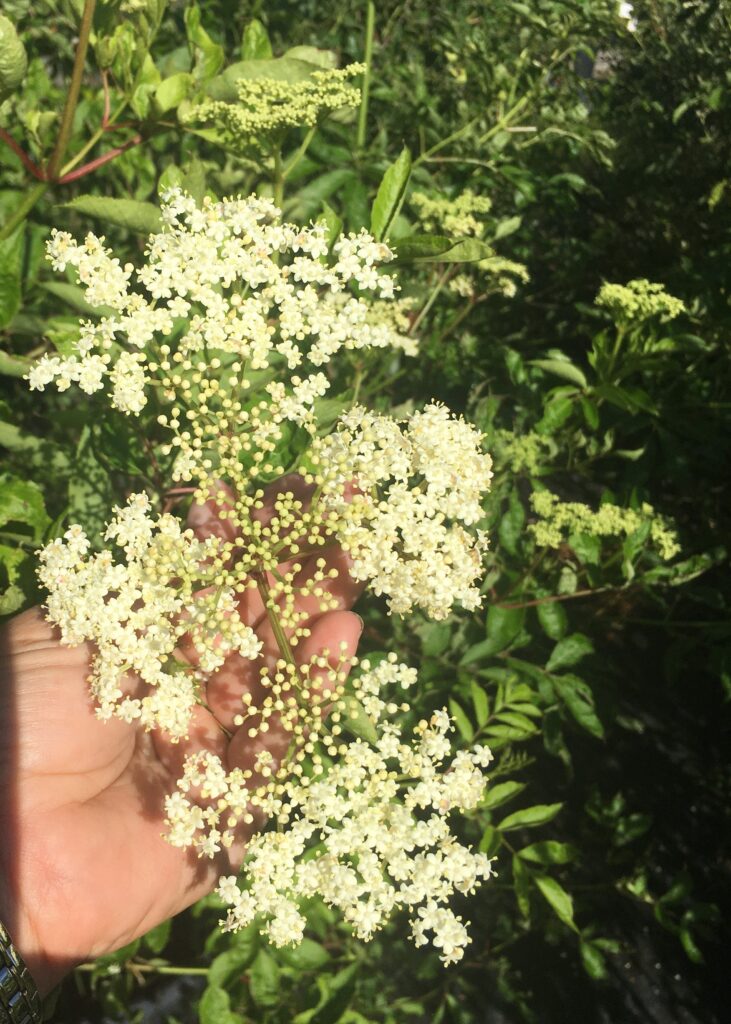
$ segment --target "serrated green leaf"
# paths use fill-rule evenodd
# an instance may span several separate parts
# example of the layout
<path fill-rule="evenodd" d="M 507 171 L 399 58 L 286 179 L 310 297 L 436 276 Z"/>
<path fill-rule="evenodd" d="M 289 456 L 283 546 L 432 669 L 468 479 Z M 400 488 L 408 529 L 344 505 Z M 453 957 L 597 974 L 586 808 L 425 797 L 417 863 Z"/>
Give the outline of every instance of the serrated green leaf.
<path fill-rule="evenodd" d="M 573 902 L 571 897 L 555 878 L 548 876 L 535 874 L 532 879 L 534 883 L 561 921 L 571 928 L 576 931 L 577 929 L 573 919 Z"/>
<path fill-rule="evenodd" d="M 295 946 L 283 947 L 277 951 L 277 957 L 285 965 L 299 971 L 312 971 L 321 969 L 330 962 L 331 958 L 326 949 L 319 943 L 305 937 Z"/>
<path fill-rule="evenodd" d="M 238 1024 L 242 1019 L 238 1014 L 234 1014 L 230 1008 L 230 999 L 228 993 L 222 988 L 215 986 L 209 986 L 204 992 L 198 1006 L 199 1024 Z"/>
<path fill-rule="evenodd" d="M 584 373 L 567 359 L 559 359 L 538 359 L 530 360 L 530 365 L 535 365 L 547 371 L 572 382 L 578 385 L 583 389 L 588 388 L 588 383 Z"/>
<path fill-rule="evenodd" d="M 530 888 L 531 872 L 527 867 L 517 856 L 513 856 L 512 861 L 513 885 L 515 895 L 519 910 L 522 916 L 527 920 L 530 916 Z"/>
<path fill-rule="evenodd" d="M 565 864 L 575 859 L 578 851 L 570 844 L 549 840 L 530 845 L 518 851 L 518 855 L 523 859 L 542 864 Z"/>
<path fill-rule="evenodd" d="M 604 737 L 604 726 L 595 712 L 593 694 L 587 684 L 576 676 L 568 674 L 552 677 L 551 684 L 554 690 L 578 724 L 593 736 L 600 739 Z"/>
<path fill-rule="evenodd" d="M 546 670 L 551 672 L 572 666 L 594 652 L 593 642 L 586 636 L 580 633 L 574 633 L 558 642 L 554 648 L 546 664 Z"/>
<path fill-rule="evenodd" d="M 254 941 L 246 945 L 234 945 L 224 951 L 212 960 L 208 973 L 208 985 L 216 987 L 226 987 L 233 978 L 241 974 L 253 961 L 257 951 L 257 945 Z"/>
<path fill-rule="evenodd" d="M 536 606 L 536 613 L 540 624 L 543 630 L 549 638 L 558 641 L 564 636 L 568 623 L 568 617 L 561 601 L 543 601 Z"/>
<path fill-rule="evenodd" d="M 11 321 L 20 308 L 22 291 L 22 271 L 23 257 L 25 250 L 25 225 L 21 225 L 13 234 L 0 242 L 0 329 L 6 327 Z"/>
<path fill-rule="evenodd" d="M 510 555 L 517 556 L 520 540 L 523 535 L 526 516 L 524 507 L 517 490 L 513 489 L 510 493 L 508 501 L 508 508 L 505 514 L 501 516 L 498 528 L 498 536 L 500 544 Z"/>
<path fill-rule="evenodd" d="M 471 742 L 475 731 L 473 726 L 464 710 L 455 699 L 450 698 L 449 703 L 450 714 L 454 720 L 460 734 L 467 743 Z"/>
<path fill-rule="evenodd" d="M 513 780 L 493 785 L 488 785 L 485 795 L 480 806 L 487 810 L 492 810 L 502 805 L 512 799 L 520 793 L 526 788 L 526 784 Z"/>
<path fill-rule="evenodd" d="M 258 1007 L 271 1007 L 277 1005 L 280 995 L 280 970 L 276 961 L 269 953 L 262 949 L 258 953 L 249 971 L 249 983 L 251 996 Z"/>
<path fill-rule="evenodd" d="M 508 831 L 519 828 L 537 827 L 547 823 L 555 818 L 562 808 L 562 802 L 546 805 L 535 805 L 513 813 L 501 821 L 496 827 L 501 831 Z"/>
<path fill-rule="evenodd" d="M 477 724 L 479 728 L 485 725 L 489 716 L 489 705 L 487 695 L 481 686 L 476 681 L 472 680 L 470 684 L 470 691 Z"/>
<path fill-rule="evenodd" d="M 153 954 L 160 954 L 164 949 L 169 939 L 171 930 L 171 920 L 167 919 L 146 933 L 143 937 L 143 941 Z"/>
<path fill-rule="evenodd" d="M 400 155 L 387 169 L 380 183 L 373 205 L 371 213 L 371 232 L 376 239 L 380 241 L 388 237 L 388 231 L 402 204 L 411 172 L 411 156 L 409 151 L 405 146 Z"/>
<path fill-rule="evenodd" d="M 589 942 L 581 941 L 579 945 L 580 954 L 583 966 L 588 975 L 594 980 L 601 980 L 607 977 L 607 971 L 605 959 L 602 952 L 593 943 Z"/>
<path fill-rule="evenodd" d="M 208 82 L 217 74 L 223 66 L 225 61 L 225 56 L 223 48 L 212 40 L 201 24 L 201 12 L 199 6 L 195 3 L 186 8 L 184 15 L 184 19 L 189 48 L 194 62 L 193 73 L 196 80 L 200 82 Z"/>
<path fill-rule="evenodd" d="M 95 219 L 142 234 L 149 234 L 159 232 L 161 225 L 161 217 L 158 207 L 150 203 L 127 199 L 119 199 L 93 195 L 83 195 L 63 204 L 61 208 L 70 209 Z"/>
<path fill-rule="evenodd" d="M 165 79 L 156 88 L 154 94 L 154 101 L 155 109 L 158 114 L 163 114 L 178 107 L 183 100 L 189 95 L 193 84 L 193 78 L 191 74 L 182 71 Z"/>
<path fill-rule="evenodd" d="M 253 18 L 246 26 L 244 30 L 240 50 L 241 60 L 266 60 L 272 58 L 272 46 L 266 29 L 259 19 Z"/>
<path fill-rule="evenodd" d="M 572 400 L 567 397 L 558 397 L 548 402 L 544 408 L 543 415 L 534 428 L 538 434 L 550 435 L 556 432 L 565 422 L 571 415 L 574 405 Z"/>

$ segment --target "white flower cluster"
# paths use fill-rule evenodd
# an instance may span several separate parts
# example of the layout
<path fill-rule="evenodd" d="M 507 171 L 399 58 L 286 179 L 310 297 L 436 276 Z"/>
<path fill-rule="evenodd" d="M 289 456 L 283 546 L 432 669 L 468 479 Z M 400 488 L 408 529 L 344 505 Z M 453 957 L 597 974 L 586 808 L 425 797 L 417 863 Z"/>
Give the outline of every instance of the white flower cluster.
<path fill-rule="evenodd" d="M 61 390 L 76 382 L 89 395 L 110 384 L 112 405 L 126 413 L 139 413 L 147 403 L 146 386 L 154 381 L 172 401 L 190 385 L 190 378 L 202 361 L 209 370 L 212 350 L 224 358 L 229 371 L 225 381 L 232 391 L 247 387 L 246 370 L 256 371 L 276 367 L 278 384 L 287 394 L 275 389 L 273 416 L 306 422 L 315 399 L 330 385 L 321 369 L 339 350 L 396 347 L 414 355 L 416 342 L 405 333 L 406 319 L 400 305 L 391 317 L 383 309 L 394 296 L 394 279 L 377 268 L 394 257 L 390 249 L 365 232 L 340 237 L 329 252 L 324 224 L 304 228 L 280 223 L 280 212 L 270 201 L 253 196 L 205 203 L 199 210 L 192 198 L 173 188 L 162 198 L 162 232 L 149 237 L 147 264 L 135 272 L 132 265 L 121 265 L 92 233 L 79 245 L 67 232 L 53 231 L 47 251 L 55 270 L 75 267 L 89 304 L 104 308 L 100 320 L 82 322 L 80 336 L 72 356 L 44 356 L 28 373 L 31 389 L 42 390 L 54 380 Z M 149 296 L 130 287 L 133 276 Z M 179 338 L 174 352 L 165 339 Z"/>
<path fill-rule="evenodd" d="M 324 504 L 337 514 L 335 534 L 353 561 L 352 575 L 361 580 L 370 580 L 374 593 L 387 595 L 390 611 L 404 615 L 415 606 L 423 608 L 432 619 L 444 619 L 457 601 L 469 610 L 479 606 L 481 599 L 475 580 L 479 577 L 486 540 L 480 531 L 469 531 L 483 516 L 481 502 L 492 478 L 491 457 L 481 450 L 481 434 L 461 418 L 452 416 L 444 406 L 433 404 L 411 415 L 404 426 L 390 417 L 378 415 L 356 406 L 342 418 L 335 433 L 314 443 L 312 456 Z M 355 483 L 355 493 L 346 497 L 343 484 L 349 480 Z"/>
<path fill-rule="evenodd" d="M 256 658 L 262 646 L 251 628 L 239 620 L 233 587 L 204 588 L 221 545 L 219 537 L 197 540 L 191 530 L 181 530 L 180 522 L 170 514 L 152 518 L 147 495 L 134 494 L 124 508 L 117 508 L 105 536 L 124 550 L 124 561 L 115 562 L 109 550 L 90 554 L 88 538 L 77 525 L 40 551 L 39 577 L 48 592 L 46 604 L 49 619 L 60 627 L 62 642 L 73 645 L 88 641 L 95 645 L 90 682 L 100 719 L 116 716 L 127 722 L 138 721 L 147 729 L 159 727 L 176 740 L 186 736 L 191 713 L 204 675 L 216 670 L 233 651 L 247 658 Z M 176 648 L 185 634 L 195 648 L 197 666 L 183 664 Z M 146 690 L 141 696 L 135 692 L 141 682 Z"/>
<path fill-rule="evenodd" d="M 190 758 L 176 792 L 166 802 L 172 844 L 197 848 L 200 855 L 214 856 L 221 846 L 231 844 L 237 821 L 250 819 L 251 808 L 262 808 L 277 824 L 277 830 L 259 833 L 249 844 L 244 869 L 244 889 L 234 876 L 221 878 L 217 892 L 229 907 L 226 928 L 236 931 L 258 918 L 271 943 L 280 946 L 301 941 L 306 921 L 299 908 L 302 901 L 317 895 L 340 910 L 360 938 L 369 940 L 399 908 L 410 912 L 414 942 L 421 946 L 431 939 L 446 964 L 459 960 L 469 939 L 464 923 L 447 905 L 454 892 L 469 893 L 492 873 L 490 859 L 459 844 L 446 819 L 452 810 L 472 810 L 481 799 L 486 781 L 484 771 L 492 757 L 487 747 L 452 754 L 448 733 L 453 727 L 446 709 L 417 724 L 409 742 L 389 719 L 404 706 L 384 699 L 386 685 L 410 686 L 416 674 L 392 655 L 374 668 L 365 660 L 354 684 L 356 696 L 376 698 L 370 709 L 375 735 L 372 746 L 360 739 L 338 746 L 339 760 L 326 769 L 320 756 L 314 754 L 312 775 L 282 774 L 281 782 L 252 789 L 241 771 L 226 772 L 218 758 L 206 752 Z M 350 698 L 344 697 L 331 717 L 338 724 L 348 713 Z M 332 732 L 340 734 L 340 725 L 333 724 Z"/>

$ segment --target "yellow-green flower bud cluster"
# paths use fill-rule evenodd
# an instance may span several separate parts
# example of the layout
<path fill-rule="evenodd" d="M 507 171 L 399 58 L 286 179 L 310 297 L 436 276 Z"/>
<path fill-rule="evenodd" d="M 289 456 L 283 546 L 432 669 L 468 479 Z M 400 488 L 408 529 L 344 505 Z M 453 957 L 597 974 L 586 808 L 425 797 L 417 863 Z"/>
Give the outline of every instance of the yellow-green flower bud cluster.
<path fill-rule="evenodd" d="M 290 128 L 314 126 L 323 115 L 334 110 L 357 107 L 360 102 L 360 90 L 348 81 L 364 72 L 366 65 L 352 64 L 342 69 L 318 70 L 301 81 L 289 82 L 266 77 L 254 78 L 240 78 L 236 84 L 238 103 L 213 100 L 205 101 L 192 107 L 186 116 L 186 121 L 203 121 L 214 124 L 221 131 L 228 146 L 234 150 L 265 149 L 268 137 L 280 134 Z"/>
<path fill-rule="evenodd" d="M 625 285 L 607 283 L 602 286 L 596 298 L 596 304 L 607 309 L 612 317 L 618 324 L 631 325 L 638 325 L 646 321 L 657 318 L 662 323 L 668 322 L 687 310 L 682 301 L 666 292 L 661 284 L 651 282 L 645 279 L 636 279 L 630 281 Z"/>
<path fill-rule="evenodd" d="M 229 909 L 226 927 L 233 932 L 256 921 L 271 943 L 281 946 L 300 942 L 306 923 L 300 909 L 302 901 L 317 895 L 341 912 L 359 938 L 369 941 L 400 908 L 409 912 L 415 945 L 432 941 L 445 965 L 459 960 L 469 939 L 464 923 L 447 905 L 454 892 L 469 893 L 492 873 L 489 858 L 462 846 L 448 825 L 450 811 L 474 809 L 483 795 L 491 752 L 482 746 L 453 755 L 448 734 L 454 727 L 445 708 L 417 724 L 409 738 L 392 721 L 394 714 L 408 707 L 388 694 L 393 687 L 404 690 L 416 682 L 416 673 L 392 655 L 375 667 L 365 660 L 352 684 L 353 696 L 341 696 L 329 721 L 307 740 L 312 752 L 310 774 L 277 771 L 274 779 L 258 784 L 239 770 L 227 772 L 218 758 L 206 752 L 188 759 L 178 790 L 166 800 L 171 842 L 210 857 L 233 841 L 238 822 L 250 820 L 254 809 L 263 810 L 278 822 L 277 830 L 259 834 L 249 843 L 241 888 L 235 876 L 221 877 L 217 892 Z M 343 744 L 340 723 L 353 714 L 353 700 L 368 708 L 375 739 L 372 744 L 359 739 Z M 323 754 L 338 750 L 338 762 L 326 768 Z M 256 767 L 264 776 L 269 766 L 264 762 Z"/>
<path fill-rule="evenodd" d="M 649 523 L 649 536 L 662 559 L 669 560 L 676 556 L 680 550 L 677 535 L 665 518 L 657 514 L 650 504 L 644 502 L 638 510 L 624 508 L 608 502 L 602 504 L 595 513 L 588 505 L 577 502 L 563 502 L 554 494 L 547 490 L 535 491 L 531 496 L 531 503 L 540 520 L 529 527 L 538 545 L 556 549 L 572 534 L 582 533 L 601 538 L 630 536 Z"/>
<path fill-rule="evenodd" d="M 476 195 L 472 190 L 467 189 L 457 197 L 451 198 L 444 196 L 429 196 L 420 192 L 413 193 L 410 198 L 410 202 L 417 212 L 419 220 L 426 230 L 438 232 L 451 236 L 478 236 L 482 234 L 484 225 L 478 218 L 481 214 L 487 214 L 492 208 L 492 202 L 488 197 Z"/>

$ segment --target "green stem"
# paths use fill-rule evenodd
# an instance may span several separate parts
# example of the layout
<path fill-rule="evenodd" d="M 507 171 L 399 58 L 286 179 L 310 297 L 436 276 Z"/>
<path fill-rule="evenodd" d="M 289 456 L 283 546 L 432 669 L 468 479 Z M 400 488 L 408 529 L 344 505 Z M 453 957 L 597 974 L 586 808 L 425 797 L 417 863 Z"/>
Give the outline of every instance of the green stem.
<path fill-rule="evenodd" d="M 367 6 L 364 55 L 365 71 L 363 75 L 356 142 L 357 149 L 362 150 L 365 144 L 369 96 L 375 20 L 375 5 L 373 0 L 368 0 Z"/>
<path fill-rule="evenodd" d="M 127 99 L 125 99 L 110 118 L 105 126 L 100 127 L 91 137 L 78 153 L 77 153 L 61 168 L 58 177 L 63 178 L 81 162 L 87 154 L 113 125 L 127 106 Z"/>
<path fill-rule="evenodd" d="M 281 150 L 278 146 L 274 152 L 274 164 L 273 199 L 274 203 L 280 211 L 283 210 L 284 188 L 284 179 L 283 166 L 281 154 Z"/>
<path fill-rule="evenodd" d="M 265 571 L 256 574 L 257 585 L 273 632 L 282 656 L 293 665 L 297 665 L 291 646 L 277 615 L 275 607 L 271 597 L 271 592 Z"/>
<path fill-rule="evenodd" d="M 317 130 L 317 125 L 313 125 L 307 132 L 300 146 L 297 150 L 287 161 L 282 174 L 283 181 L 285 181 L 300 161 L 305 154 Z"/>
<path fill-rule="evenodd" d="M 92 26 L 96 0 L 86 0 L 83 12 L 72 74 L 59 132 L 53 154 L 48 166 L 47 173 L 49 179 L 54 180 L 57 176 L 59 168 L 62 162 L 72 129 L 74 116 L 82 82 L 90 34 Z"/>
<path fill-rule="evenodd" d="M 4 240 L 11 236 L 16 229 L 24 222 L 28 214 L 49 188 L 51 182 L 43 181 L 37 184 L 25 194 L 20 205 L 13 215 L 6 221 L 0 233 L 0 241 Z"/>
<path fill-rule="evenodd" d="M 206 976 L 208 973 L 208 968 L 198 967 L 177 967 L 170 965 L 141 964 L 133 963 L 125 965 L 127 969 L 134 972 L 153 973 L 157 973 L 162 975 L 197 976 Z M 98 969 L 98 965 L 92 962 L 79 964 L 74 970 L 85 972 L 91 972 Z"/>
<path fill-rule="evenodd" d="M 427 301 L 411 325 L 408 332 L 410 334 L 415 333 L 418 328 L 436 300 L 453 269 L 449 265 L 438 280 Z"/>

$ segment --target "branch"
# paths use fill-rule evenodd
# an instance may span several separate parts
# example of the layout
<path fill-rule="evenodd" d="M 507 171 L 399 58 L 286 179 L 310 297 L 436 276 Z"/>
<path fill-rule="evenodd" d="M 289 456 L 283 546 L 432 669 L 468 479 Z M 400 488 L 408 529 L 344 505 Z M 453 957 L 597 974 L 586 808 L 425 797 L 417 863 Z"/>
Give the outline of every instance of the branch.
<path fill-rule="evenodd" d="M 43 170 L 38 166 L 5 129 L 0 128 L 0 137 L 13 151 L 19 158 L 30 173 L 39 180 L 45 180 L 45 176 Z"/>
<path fill-rule="evenodd" d="M 86 0 L 83 12 L 73 69 L 65 106 L 63 112 L 61 124 L 54 151 L 48 166 L 47 175 L 49 179 L 54 180 L 62 162 L 72 129 L 74 116 L 82 82 L 89 39 L 91 31 L 96 0 Z"/>

